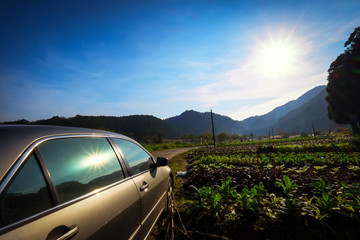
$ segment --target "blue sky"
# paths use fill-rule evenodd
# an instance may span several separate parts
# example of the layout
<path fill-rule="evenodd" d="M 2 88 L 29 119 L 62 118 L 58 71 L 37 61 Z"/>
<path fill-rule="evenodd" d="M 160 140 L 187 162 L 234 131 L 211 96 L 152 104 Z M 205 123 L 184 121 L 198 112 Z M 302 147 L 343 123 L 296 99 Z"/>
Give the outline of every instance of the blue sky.
<path fill-rule="evenodd" d="M 140 0 L 129 1 L 61 0 L 44 1 L 40 0 L 1 0 L 0 8 L 0 122 L 21 119 L 35 120 L 59 116 L 91 115 L 122 116 L 137 114 L 153 115 L 163 119 L 174 116 L 191 109 L 202 112 L 210 110 L 240 120 L 251 116 L 264 114 L 276 107 L 296 98 L 314 87 L 327 84 L 327 71 L 331 62 L 344 50 L 344 43 L 355 28 L 360 25 L 360 0 L 315 1 L 232 1 Z"/>

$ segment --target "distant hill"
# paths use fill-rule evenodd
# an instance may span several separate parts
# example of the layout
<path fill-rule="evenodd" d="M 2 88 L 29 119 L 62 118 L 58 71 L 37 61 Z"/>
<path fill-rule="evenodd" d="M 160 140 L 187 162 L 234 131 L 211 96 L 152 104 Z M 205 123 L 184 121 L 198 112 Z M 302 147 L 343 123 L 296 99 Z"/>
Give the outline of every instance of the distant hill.
<path fill-rule="evenodd" d="M 214 125 L 216 134 L 223 132 L 249 135 L 252 131 L 255 135 L 268 135 L 269 130 L 273 129 L 275 133 L 279 128 L 290 134 L 303 132 L 312 133 L 312 123 L 317 131 L 327 132 L 329 128 L 335 129 L 338 125 L 328 118 L 327 113 L 327 103 L 325 99 L 327 95 L 326 86 L 319 86 L 310 90 L 298 98 L 274 109 L 268 113 L 263 115 L 250 117 L 242 121 L 237 121 L 225 116 L 213 113 Z M 192 110 L 188 110 L 177 116 L 162 120 L 153 116 L 145 115 L 136 115 L 120 117 L 102 116 L 84 116 L 78 115 L 68 118 L 58 116 L 48 119 L 31 122 L 24 120 L 20 120 L 6 123 L 25 124 L 36 124 L 57 125 L 83 127 L 107 130 L 121 133 L 139 140 L 144 140 L 160 134 L 163 138 L 174 139 L 178 138 L 184 134 L 190 134 L 197 135 L 202 134 L 206 131 L 212 132 L 210 111 L 202 113 Z"/>
<path fill-rule="evenodd" d="M 121 117 L 103 116 L 87 116 L 75 115 L 77 116 L 68 118 L 55 116 L 55 117 L 48 119 L 29 122 L 25 120 L 22 120 L 6 123 L 25 124 L 54 125 L 63 126 L 84 127 L 89 128 L 106 130 L 121 133 L 130 137 L 134 138 L 138 140 L 143 140 L 154 136 L 160 133 L 164 138 L 173 139 L 179 138 L 181 136 L 181 132 L 170 126 L 164 121 L 160 119 L 153 116 L 145 115 L 134 115 Z"/>
<path fill-rule="evenodd" d="M 326 90 L 326 86 L 319 86 L 310 90 L 298 98 L 274 109 L 268 113 L 263 115 L 250 117 L 241 121 L 237 121 L 225 116 L 214 114 L 215 133 L 226 132 L 230 134 L 249 134 L 252 132 L 257 135 L 268 135 L 270 129 L 273 129 L 275 133 L 279 128 L 289 133 L 302 133 L 300 132 L 312 133 L 312 122 L 316 131 L 326 131 L 330 128 L 334 129 L 339 125 L 330 120 L 327 115 L 327 103 L 325 99 L 327 94 Z M 191 110 L 185 112 L 178 116 L 172 117 L 165 120 L 168 124 L 184 133 L 197 135 L 205 132 L 203 131 L 211 131 L 211 127 L 210 112 L 201 113 Z"/>
<path fill-rule="evenodd" d="M 175 128 L 185 134 L 190 134 L 197 135 L 202 134 L 206 131 L 212 132 L 211 119 L 211 113 L 209 112 L 201 113 L 193 110 L 186 111 L 178 116 L 172 117 L 165 120 L 164 121 L 171 126 Z M 234 120 L 226 116 L 221 115 L 213 113 L 214 126 L 215 130 L 215 134 L 218 134 L 222 132 L 235 133 L 241 133 L 240 128 L 239 121 Z"/>
<path fill-rule="evenodd" d="M 326 89 L 322 89 L 317 95 L 306 102 L 299 107 L 291 111 L 270 126 L 264 128 L 260 128 L 254 129 L 254 134 L 260 135 L 258 134 L 264 135 L 268 132 L 270 127 L 274 129 L 281 129 L 287 132 L 292 133 L 299 133 L 303 132 L 312 133 L 312 123 L 316 131 L 328 132 L 329 128 L 334 129 L 339 125 L 329 119 L 327 113 L 327 103 L 325 99 L 327 95 Z"/>
<path fill-rule="evenodd" d="M 326 132 L 330 128 L 334 129 L 339 125 L 329 119 L 327 112 L 327 103 L 325 99 L 327 95 L 326 89 L 323 89 L 320 93 L 300 107 L 290 112 L 278 121 L 278 127 L 281 127 L 285 130 L 291 132 L 298 132 L 302 131 L 307 132 L 311 131 L 311 123 L 313 123 L 315 130 L 320 131 Z"/>
<path fill-rule="evenodd" d="M 300 107 L 318 94 L 326 89 L 326 86 L 319 86 L 310 90 L 301 96 L 297 99 L 289 102 L 283 105 L 278 107 L 266 114 L 260 116 L 256 116 L 248 118 L 242 121 L 241 125 L 242 125 L 244 131 L 251 131 L 257 129 L 268 128 L 274 125 L 277 125 L 277 121 L 283 117 L 290 112 Z M 325 102 L 325 97 L 324 100 Z"/>

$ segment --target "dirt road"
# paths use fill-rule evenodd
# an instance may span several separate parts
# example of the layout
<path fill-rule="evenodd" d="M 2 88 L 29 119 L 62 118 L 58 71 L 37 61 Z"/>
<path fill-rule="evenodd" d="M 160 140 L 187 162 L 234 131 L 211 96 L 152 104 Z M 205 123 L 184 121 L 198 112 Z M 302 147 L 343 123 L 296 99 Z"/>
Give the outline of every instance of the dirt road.
<path fill-rule="evenodd" d="M 151 153 L 156 157 L 167 157 L 170 161 L 171 159 L 171 158 L 175 157 L 175 156 L 190 150 L 195 148 L 193 147 L 187 147 L 189 148 L 184 148 L 172 149 L 157 151 Z"/>

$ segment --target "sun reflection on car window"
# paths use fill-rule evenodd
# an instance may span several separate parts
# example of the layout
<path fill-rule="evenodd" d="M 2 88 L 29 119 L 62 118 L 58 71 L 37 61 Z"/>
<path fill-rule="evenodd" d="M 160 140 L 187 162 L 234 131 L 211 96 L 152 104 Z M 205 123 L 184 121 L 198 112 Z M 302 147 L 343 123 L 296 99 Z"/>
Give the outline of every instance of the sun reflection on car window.
<path fill-rule="evenodd" d="M 123 172 L 114 151 L 106 138 L 85 138 L 68 138 L 51 140 L 40 145 L 39 150 L 43 157 L 48 168 L 61 202 L 70 200 L 120 180 L 124 178 Z"/>
<path fill-rule="evenodd" d="M 108 151 L 107 152 L 102 149 L 103 150 L 95 149 L 91 149 L 90 151 L 86 152 L 87 154 L 82 161 L 82 165 L 85 167 L 88 167 L 98 169 L 105 167 L 106 163 L 110 161 L 113 156 L 113 153 Z"/>

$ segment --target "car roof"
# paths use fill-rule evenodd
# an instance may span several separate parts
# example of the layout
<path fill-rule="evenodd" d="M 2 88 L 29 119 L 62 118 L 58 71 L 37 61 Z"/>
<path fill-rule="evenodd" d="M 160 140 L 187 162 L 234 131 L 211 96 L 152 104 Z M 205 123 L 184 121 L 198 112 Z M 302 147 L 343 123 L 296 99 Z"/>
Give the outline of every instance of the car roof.
<path fill-rule="evenodd" d="M 8 125 L 0 125 L 0 179 L 2 179 L 11 167 L 15 162 L 24 152 L 28 147 L 36 141 L 40 139 L 53 136 L 70 135 L 99 135 L 111 137 L 119 137 L 133 141 L 133 140 L 123 135 L 111 132 L 93 129 L 60 126 L 38 125 Z"/>

